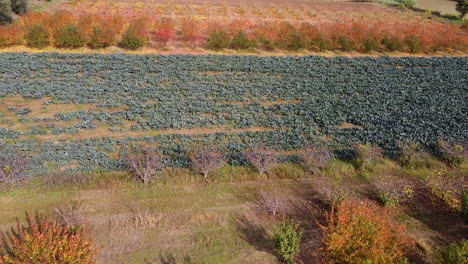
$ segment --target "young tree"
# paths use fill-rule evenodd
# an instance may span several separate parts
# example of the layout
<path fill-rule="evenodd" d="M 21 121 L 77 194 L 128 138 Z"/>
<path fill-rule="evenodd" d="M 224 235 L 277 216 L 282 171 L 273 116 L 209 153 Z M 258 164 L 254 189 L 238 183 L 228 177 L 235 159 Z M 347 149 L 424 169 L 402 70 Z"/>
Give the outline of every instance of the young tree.
<path fill-rule="evenodd" d="M 189 157 L 192 163 L 193 168 L 198 172 L 204 175 L 205 179 L 209 173 L 219 167 L 225 156 L 225 154 L 215 150 L 209 147 L 201 147 L 189 155 Z"/>
<path fill-rule="evenodd" d="M 8 154 L 0 156 L 0 182 L 9 186 L 13 186 L 18 184 L 22 182 L 27 179 L 26 170 L 26 158 L 19 154 Z"/>
<path fill-rule="evenodd" d="M 287 208 L 287 202 L 284 197 L 283 197 L 276 192 L 266 193 L 268 192 L 262 191 L 261 190 L 260 194 L 262 198 L 258 203 L 258 204 L 260 208 L 274 216 L 278 214 L 283 213 Z"/>
<path fill-rule="evenodd" d="M 163 169 L 164 167 L 164 163 L 160 155 L 157 154 L 152 151 L 148 150 L 141 150 L 140 152 L 129 156 L 127 163 L 128 166 L 134 175 L 135 178 L 143 182 L 145 185 L 149 183 L 154 179 L 155 173 Z"/>
<path fill-rule="evenodd" d="M 9 0 L 0 0 L 0 25 L 8 24 L 12 23 L 13 19 L 12 16 L 12 12 L 11 1 Z"/>
<path fill-rule="evenodd" d="M 468 0 L 457 0 L 456 7 L 456 11 L 458 11 L 460 15 L 460 18 L 463 18 L 468 12 Z"/>
<path fill-rule="evenodd" d="M 304 166 L 314 173 L 318 172 L 320 168 L 321 169 L 324 168 L 333 157 L 333 153 L 327 145 L 323 143 L 320 143 L 313 146 L 309 147 L 301 157 L 304 163 Z"/>
<path fill-rule="evenodd" d="M 271 169 L 276 162 L 278 158 L 278 154 L 272 151 L 268 150 L 263 150 L 257 149 L 255 150 L 251 150 L 245 153 L 244 155 L 247 160 L 255 167 L 260 174 L 261 175 Z"/>
<path fill-rule="evenodd" d="M 303 231 L 299 228 L 298 224 L 292 222 L 288 222 L 284 221 L 278 226 L 274 226 L 274 233 L 273 238 L 276 249 L 283 259 L 284 263 L 291 264 L 295 263 L 293 259 L 298 254 L 302 237 Z"/>

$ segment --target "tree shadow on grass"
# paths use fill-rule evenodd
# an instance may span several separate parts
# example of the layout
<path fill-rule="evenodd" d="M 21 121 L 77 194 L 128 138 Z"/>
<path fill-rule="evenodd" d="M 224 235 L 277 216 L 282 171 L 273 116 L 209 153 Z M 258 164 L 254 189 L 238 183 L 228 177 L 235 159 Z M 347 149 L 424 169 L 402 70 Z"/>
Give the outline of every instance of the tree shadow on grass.
<path fill-rule="evenodd" d="M 276 256 L 276 253 L 272 239 L 268 234 L 264 227 L 251 221 L 244 216 L 240 216 L 234 223 L 237 230 L 242 239 L 243 239 L 255 248 L 256 250 L 268 253 Z"/>
<path fill-rule="evenodd" d="M 162 264 L 191 264 L 193 263 L 192 259 L 188 256 L 186 256 L 181 260 L 172 253 L 168 253 L 166 254 L 159 254 L 159 256 L 154 258 L 154 260 L 152 261 L 147 261 L 144 263 L 149 264 L 157 264 L 155 263 Z"/>

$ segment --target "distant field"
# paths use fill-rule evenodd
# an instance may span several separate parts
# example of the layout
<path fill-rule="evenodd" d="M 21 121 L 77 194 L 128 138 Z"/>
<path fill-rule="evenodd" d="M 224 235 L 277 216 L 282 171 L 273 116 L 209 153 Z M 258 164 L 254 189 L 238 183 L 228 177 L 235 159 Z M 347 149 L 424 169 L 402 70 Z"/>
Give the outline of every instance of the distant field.
<path fill-rule="evenodd" d="M 122 159 L 132 147 L 143 142 L 159 148 L 173 158 L 173 166 L 185 166 L 187 161 L 184 152 L 193 144 L 207 142 L 220 146 L 233 153 L 232 162 L 238 164 L 243 162 L 234 154 L 254 145 L 289 151 L 301 149 L 310 142 L 325 138 L 339 146 L 349 146 L 354 143 L 372 142 L 392 151 L 397 140 L 416 141 L 430 144 L 443 137 L 464 140 L 468 139 L 468 104 L 466 57 L 426 58 L 358 58 L 215 56 L 168 56 L 41 54 L 1 54 L 2 66 L 0 73 L 0 135 L 3 147 L 21 149 L 32 154 L 36 173 L 58 169 L 75 169 L 94 170 L 100 168 L 112 170 L 123 167 Z"/>
<path fill-rule="evenodd" d="M 427 9 L 435 11 L 439 11 L 443 14 L 457 14 L 457 12 L 455 8 L 456 4 L 456 1 L 446 0 L 416 0 L 416 6 L 420 8 Z"/>

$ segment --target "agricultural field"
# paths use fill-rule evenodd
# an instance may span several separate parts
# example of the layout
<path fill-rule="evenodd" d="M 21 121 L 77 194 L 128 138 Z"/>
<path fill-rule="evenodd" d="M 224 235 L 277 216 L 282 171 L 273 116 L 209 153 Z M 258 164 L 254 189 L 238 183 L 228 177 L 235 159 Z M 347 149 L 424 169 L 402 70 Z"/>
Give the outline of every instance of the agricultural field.
<path fill-rule="evenodd" d="M 0 264 L 65 263 L 87 264 L 146 263 L 177 264 L 271 263 L 302 264 L 468 264 L 468 24 L 458 2 L 456 15 L 452 3 L 437 11 L 419 9 L 433 6 L 434 0 L 389 0 L 345 2 L 294 0 L 253 1 L 167 0 L 99 0 L 0 0 L 0 234 Z"/>
<path fill-rule="evenodd" d="M 256 57 L 216 56 L 155 56 L 119 55 L 1 54 L 3 65 L 0 75 L 0 93 L 2 100 L 0 123 L 0 134 L 6 145 L 33 153 L 36 171 L 74 167 L 92 170 L 102 168 L 109 170 L 122 168 L 122 160 L 131 148 L 142 142 L 154 143 L 165 152 L 174 156 L 173 165 L 184 165 L 183 153 L 195 142 L 211 142 L 233 152 L 241 152 L 256 145 L 287 151 L 302 149 L 309 143 L 326 138 L 338 147 L 349 147 L 356 143 L 376 143 L 392 153 L 398 141 L 417 141 L 427 145 L 435 144 L 440 137 L 464 141 L 468 139 L 468 101 L 466 57 L 428 58 L 388 58 Z M 232 162 L 242 162 L 234 157 Z"/>

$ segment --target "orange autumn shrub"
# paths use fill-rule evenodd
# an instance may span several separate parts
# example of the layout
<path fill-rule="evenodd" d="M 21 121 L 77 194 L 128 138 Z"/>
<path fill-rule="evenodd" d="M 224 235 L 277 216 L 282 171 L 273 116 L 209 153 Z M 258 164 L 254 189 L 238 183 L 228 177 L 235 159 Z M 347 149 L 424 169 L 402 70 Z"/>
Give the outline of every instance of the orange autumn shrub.
<path fill-rule="evenodd" d="M 54 13 L 47 19 L 47 25 L 52 34 L 54 34 L 58 29 L 63 27 L 69 24 L 75 24 L 77 19 L 71 12 L 67 11 L 58 11 Z"/>
<path fill-rule="evenodd" d="M 275 43 L 277 43 L 280 39 L 277 29 L 278 24 L 273 22 L 269 22 L 261 24 L 255 26 L 254 29 L 254 33 L 255 39 L 259 44 L 259 46 L 263 49 L 267 50 L 271 50 L 275 49 Z"/>
<path fill-rule="evenodd" d="M 173 39 L 176 33 L 175 28 L 175 24 L 174 20 L 168 17 L 162 17 L 157 20 L 157 21 L 155 25 L 155 30 L 153 34 L 152 35 L 153 41 L 157 43 L 158 45 L 162 47 L 166 46 L 169 41 Z"/>
<path fill-rule="evenodd" d="M 181 29 L 182 39 L 190 44 L 191 47 L 194 47 L 204 40 L 204 38 L 202 34 L 202 26 L 200 22 L 194 18 L 190 17 L 188 18 L 183 18 L 181 21 L 181 26 L 180 24 Z"/>
<path fill-rule="evenodd" d="M 201 31 L 200 24 L 195 18 L 190 17 L 188 18 L 182 18 L 181 23 L 181 33 L 184 40 L 189 41 L 201 35 Z"/>
<path fill-rule="evenodd" d="M 28 29 L 35 25 L 45 25 L 46 23 L 49 19 L 51 15 L 49 13 L 43 12 L 36 12 L 32 11 L 34 12 L 29 12 L 21 17 L 22 18 L 17 20 L 20 26 L 24 29 Z"/>
<path fill-rule="evenodd" d="M 135 19 L 129 26 L 134 31 L 136 35 L 142 38 L 146 41 L 150 39 L 151 32 L 151 28 L 153 23 L 150 17 L 146 16 L 140 16 Z"/>
<path fill-rule="evenodd" d="M 414 246 L 414 242 L 406 233 L 405 225 L 397 223 L 394 219 L 394 214 L 386 208 L 381 208 L 377 205 L 367 200 L 363 201 L 358 201 L 346 200 L 333 207 L 326 215 L 326 225 L 318 224 L 324 234 L 323 242 L 325 246 L 323 250 L 326 256 L 334 263 L 380 263 L 384 264 L 399 263 L 406 263 L 405 253 Z"/>
<path fill-rule="evenodd" d="M 95 254 L 92 243 L 88 239 L 85 228 L 79 228 L 68 226 L 64 226 L 56 221 L 53 221 L 41 216 L 32 217 L 27 214 L 27 225 L 23 225 L 18 222 L 16 229 L 11 231 L 0 245 L 0 264 L 29 263 L 64 263 L 87 264 L 96 263 L 92 260 Z"/>
<path fill-rule="evenodd" d="M 0 48 L 5 47 L 13 46 L 22 44 L 24 32 L 20 26 L 16 24 L 11 24 L 4 26 L 0 26 Z"/>
<path fill-rule="evenodd" d="M 77 26 L 81 35 L 85 38 L 86 44 L 93 48 L 105 48 L 110 46 L 116 44 L 118 35 L 122 30 L 124 23 L 123 17 L 117 16 L 90 15 L 86 15 L 79 17 Z"/>

